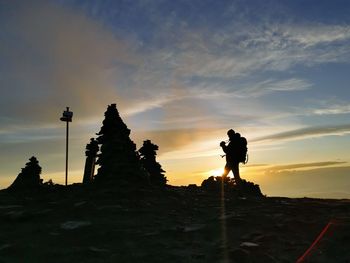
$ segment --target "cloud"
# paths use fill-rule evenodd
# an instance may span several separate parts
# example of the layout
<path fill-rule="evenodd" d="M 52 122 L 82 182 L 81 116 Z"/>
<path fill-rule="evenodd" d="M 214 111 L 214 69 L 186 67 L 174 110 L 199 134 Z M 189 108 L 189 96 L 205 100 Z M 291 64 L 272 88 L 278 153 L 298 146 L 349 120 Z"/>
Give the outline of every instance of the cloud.
<path fill-rule="evenodd" d="M 311 44 L 305 44 L 305 40 L 299 40 L 304 25 L 298 25 L 287 23 L 278 24 L 267 21 L 258 26 L 243 16 L 230 16 L 226 24 L 219 28 L 215 28 L 207 21 L 203 27 L 196 27 L 187 22 L 187 18 L 177 13 L 179 10 L 175 4 L 172 15 L 165 15 L 168 9 L 149 3 L 142 6 L 142 19 L 150 23 L 150 37 L 145 42 L 143 34 L 131 30 L 123 32 L 125 37 L 136 42 L 131 44 L 141 57 L 142 62 L 128 70 L 123 69 L 121 75 L 125 78 L 117 81 L 123 89 L 117 91 L 122 98 L 119 103 L 121 109 L 125 110 L 126 115 L 134 115 L 157 108 L 166 107 L 173 101 L 179 101 L 183 95 L 187 98 L 191 96 L 206 99 L 227 97 L 228 93 L 241 97 L 260 96 L 283 91 L 303 91 L 312 86 L 311 82 L 297 78 L 275 79 L 258 77 L 256 82 L 249 82 L 246 78 L 253 74 L 271 70 L 282 71 L 288 69 L 297 63 L 302 64 L 307 64 L 323 57 L 323 64 L 328 59 L 332 60 L 332 56 L 346 46 L 343 42 L 335 49 L 331 49 L 321 54 L 310 49 L 305 49 Z M 332 33 L 332 28 L 319 24 L 309 24 L 306 31 L 324 32 L 324 36 Z M 122 18 L 135 22 L 132 17 L 140 12 L 141 3 L 134 3 L 130 18 Z M 103 13 L 111 19 L 119 21 L 115 14 L 120 12 L 114 7 Z M 329 38 L 329 45 L 335 41 L 347 41 L 346 33 L 344 38 L 334 36 Z M 347 27 L 339 25 L 337 29 L 338 34 L 345 32 Z M 233 86 L 226 79 L 238 80 L 242 83 Z M 187 80 L 194 77 L 201 78 L 197 83 L 191 83 Z M 325 43 L 324 37 L 320 40 L 313 40 L 313 47 L 318 43 Z M 209 84 L 206 78 L 214 78 Z M 175 94 L 174 89 L 183 91 Z M 191 10 L 195 7 L 188 5 Z M 91 9 L 96 9 L 95 4 Z M 189 20 L 196 19 L 192 16 Z M 345 56 L 337 56 L 338 59 Z"/>
<path fill-rule="evenodd" d="M 267 79 L 253 82 L 249 81 L 242 83 L 238 83 L 232 78 L 227 79 L 227 78 L 222 79 L 213 77 L 213 78 L 205 78 L 195 78 L 185 83 L 188 87 L 188 97 L 191 97 L 205 99 L 218 99 L 225 100 L 223 99 L 245 98 L 247 99 L 256 98 L 276 92 L 284 92 L 303 91 L 309 89 L 313 84 L 303 79 L 292 78 L 288 79 Z"/>
<path fill-rule="evenodd" d="M 317 116 L 326 117 L 333 115 L 341 115 L 350 113 L 350 106 L 347 101 L 345 101 L 343 97 L 337 97 L 334 93 L 329 96 L 323 99 L 308 99 L 305 101 L 307 105 L 305 106 L 300 106 L 296 107 L 294 106 L 290 107 L 289 112 L 285 112 L 283 117 L 295 116 L 296 117 L 308 117 L 313 116 L 313 117 Z M 332 119 L 334 119 L 342 116 L 333 116 Z"/>
<path fill-rule="evenodd" d="M 292 78 L 293 79 L 279 80 L 269 79 L 259 82 L 253 84 L 249 87 L 245 87 L 232 94 L 241 97 L 258 97 L 269 94 L 273 92 L 282 92 L 301 91 L 305 90 L 312 86 L 312 84 L 304 80 L 300 79 Z"/>
<path fill-rule="evenodd" d="M 288 70 L 297 65 L 315 65 L 330 62 L 347 62 L 350 54 L 349 41 L 349 25 L 343 24 L 330 25 L 314 22 L 292 22 L 287 19 L 275 22 L 274 15 L 258 4 L 260 14 L 258 23 L 251 21 L 251 13 L 256 11 L 252 5 L 244 5 L 235 1 L 228 6 L 223 3 L 218 5 L 219 10 L 224 10 L 225 23 L 218 25 L 205 17 L 217 11 L 208 9 L 204 14 L 196 12 L 202 7 L 186 3 L 172 5 L 161 3 L 136 1 L 129 5 L 119 4 L 120 9 L 130 12 L 129 16 L 124 16 L 117 6 L 102 4 L 85 4 L 84 8 L 95 20 L 90 22 L 106 19 L 117 23 L 122 23 L 125 27 L 115 28 L 118 34 L 131 41 L 127 43 L 138 55 L 139 63 L 133 63 L 128 67 L 123 67 L 112 70 L 117 88 L 119 101 L 120 106 L 129 116 L 165 106 L 174 101 L 178 101 L 183 97 L 196 96 L 203 99 L 224 98 L 231 94 L 241 97 L 256 97 L 282 91 L 302 91 L 312 87 L 312 82 L 295 77 L 283 79 L 275 79 L 263 77 L 262 72 L 275 71 L 279 72 Z M 147 25 L 148 37 L 140 30 Z M 251 75 L 257 75 L 255 82 L 249 81 Z M 182 13 L 184 8 L 189 11 L 189 16 Z M 195 83 L 188 80 L 194 77 L 199 80 Z M 280 12 L 281 4 L 273 10 Z M 130 56 L 130 49 L 123 53 Z M 120 44 L 120 39 L 113 39 Z M 174 90 L 182 91 L 174 94 Z M 135 21 L 136 16 L 141 21 Z M 209 5 L 204 1 L 203 6 Z M 132 28 L 135 24 L 139 28 Z M 201 20 L 200 24 L 194 23 Z"/>
<path fill-rule="evenodd" d="M 191 148 L 191 145 L 197 144 L 206 141 L 215 137 L 219 133 L 218 129 L 214 128 L 210 128 L 204 129 L 200 128 L 192 128 L 190 129 L 181 129 L 163 130 L 141 131 L 135 133 L 135 140 L 141 145 L 142 140 L 150 139 L 151 140 L 160 147 L 159 153 L 164 154 L 170 152 L 175 152 L 188 147 Z M 200 149 L 194 147 L 194 151 L 200 152 Z M 179 156 L 182 158 L 183 156 Z"/>
<path fill-rule="evenodd" d="M 1 30 L 10 37 L 4 38 L 0 51 L 0 55 L 3 59 L 0 69 L 2 76 L 0 83 L 6 95 L 0 98 L 2 115 L 12 118 L 41 120 L 41 122 L 56 122 L 61 113 L 60 112 L 66 105 L 70 105 L 72 109 L 80 119 L 95 116 L 108 104 L 119 98 L 118 79 L 124 74 L 126 69 L 131 68 L 138 63 L 137 58 L 124 40 L 118 39 L 100 23 L 92 20 L 83 14 L 53 3 L 43 1 L 19 2 L 13 1 L 16 16 L 7 15 L 2 18 Z"/>
<path fill-rule="evenodd" d="M 155 90 L 156 95 L 145 92 L 142 97 L 143 101 L 138 100 L 135 106 L 140 105 L 139 110 L 132 109 L 131 112 L 139 113 L 145 110 L 162 107 L 167 108 L 169 103 L 186 98 L 194 98 L 208 100 L 226 100 L 234 98 L 257 98 L 278 92 L 304 91 L 314 86 L 312 81 L 296 77 L 278 78 L 266 77 L 265 73 L 274 72 L 285 72 L 298 66 L 312 66 L 332 62 L 347 62 L 350 55 L 348 25 L 337 25 L 333 26 L 317 23 L 292 23 L 288 21 L 277 23 L 268 20 L 258 25 L 248 21 L 239 20 L 235 17 L 230 17 L 227 23 L 219 28 L 214 28 L 210 24 L 202 28 L 192 27 L 185 22 L 171 26 L 172 30 L 164 30 L 159 26 L 157 35 L 151 41 L 154 46 L 148 49 L 145 43 L 141 49 L 146 49 L 147 53 L 144 58 L 147 63 L 143 65 L 142 69 L 134 73 L 134 83 L 140 91 L 142 86 Z M 161 14 L 155 13 L 159 19 L 167 19 Z M 178 94 L 172 94 L 174 89 L 181 90 Z M 309 39 L 301 36 L 311 34 Z M 161 39 L 161 47 L 156 41 Z M 322 35 L 317 39 L 318 34 Z"/>
<path fill-rule="evenodd" d="M 127 107 L 123 114 L 126 116 L 131 116 L 148 111 L 153 109 L 160 108 L 161 108 L 168 103 L 178 99 L 180 98 L 175 98 L 172 96 L 166 96 L 164 97 L 154 98 L 153 100 L 149 99 L 150 100 L 143 100 L 130 107 L 125 106 Z"/>
<path fill-rule="evenodd" d="M 188 29 L 181 32 L 183 43 L 178 48 L 178 53 L 172 53 L 172 59 L 176 61 L 178 65 L 184 68 L 185 74 L 204 77 L 239 78 L 251 75 L 251 73 L 269 71 L 284 71 L 296 65 L 313 65 L 330 62 L 346 62 L 350 55 L 350 49 L 348 46 L 350 39 L 350 26 L 346 25 L 337 25 L 333 26 L 318 24 L 307 24 L 275 23 L 270 21 L 266 21 L 262 24 L 254 24 L 248 21 L 238 21 L 233 18 L 229 23 L 211 34 L 204 30 L 195 32 L 187 33 Z M 336 49 L 334 44 L 337 44 Z"/>
<path fill-rule="evenodd" d="M 333 25 L 311 24 L 307 24 L 302 26 L 297 26 L 285 28 L 284 33 L 286 37 L 299 43 L 307 47 L 313 46 L 335 42 L 339 42 L 350 39 L 350 26 L 346 25 Z"/>
<path fill-rule="evenodd" d="M 344 125 L 322 126 L 307 127 L 303 128 L 289 131 L 270 135 L 258 138 L 252 140 L 252 142 L 256 142 L 277 141 L 285 141 L 292 140 L 309 138 L 326 136 L 331 135 L 342 135 L 350 133 L 350 124 L 342 124 Z"/>
<path fill-rule="evenodd" d="M 346 114 L 350 113 L 350 105 L 330 105 L 330 106 L 322 108 L 312 110 L 312 113 L 316 115 L 333 115 L 342 114 Z"/>
<path fill-rule="evenodd" d="M 252 168 L 255 167 L 253 168 L 258 167 L 265 167 L 270 165 L 266 164 L 248 164 L 244 167 L 251 168 Z"/>
<path fill-rule="evenodd" d="M 267 168 L 266 173 L 271 174 L 275 174 L 282 173 L 286 171 L 291 171 L 299 169 L 312 168 L 318 168 L 326 166 L 330 166 L 344 164 L 348 162 L 333 161 L 329 161 L 327 162 L 320 162 L 304 163 L 292 164 L 284 165 L 280 165 L 274 166 Z"/>

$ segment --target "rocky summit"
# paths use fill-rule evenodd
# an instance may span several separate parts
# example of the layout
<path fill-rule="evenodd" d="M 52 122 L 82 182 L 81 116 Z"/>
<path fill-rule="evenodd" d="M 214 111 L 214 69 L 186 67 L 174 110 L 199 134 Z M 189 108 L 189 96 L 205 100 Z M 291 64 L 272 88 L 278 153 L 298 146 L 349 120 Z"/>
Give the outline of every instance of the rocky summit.
<path fill-rule="evenodd" d="M 350 256 L 349 244 L 350 236 L 350 200 L 297 199 L 265 197 L 256 198 L 210 192 L 198 187 L 172 187 L 149 189 L 98 189 L 91 186 L 72 185 L 67 187 L 57 186 L 52 189 L 27 195 L 5 191 L 0 191 L 0 262 L 163 262 L 235 262 L 239 263 L 252 262 L 349 262 Z"/>

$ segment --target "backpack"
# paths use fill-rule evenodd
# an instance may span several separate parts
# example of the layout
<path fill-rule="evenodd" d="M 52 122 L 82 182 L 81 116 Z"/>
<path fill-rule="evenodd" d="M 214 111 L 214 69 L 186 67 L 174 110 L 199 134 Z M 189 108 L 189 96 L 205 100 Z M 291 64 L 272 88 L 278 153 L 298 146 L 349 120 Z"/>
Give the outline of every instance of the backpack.
<path fill-rule="evenodd" d="M 247 155 L 248 150 L 247 145 L 247 141 L 245 137 L 240 137 L 239 140 L 239 145 L 238 158 L 239 162 L 246 164 L 248 161 L 248 153 Z"/>

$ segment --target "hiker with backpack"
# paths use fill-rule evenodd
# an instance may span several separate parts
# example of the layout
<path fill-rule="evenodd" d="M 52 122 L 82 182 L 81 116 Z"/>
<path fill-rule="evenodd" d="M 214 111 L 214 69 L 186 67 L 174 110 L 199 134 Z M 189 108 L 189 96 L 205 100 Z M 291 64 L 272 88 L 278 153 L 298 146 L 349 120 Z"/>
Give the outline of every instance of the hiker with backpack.
<path fill-rule="evenodd" d="M 227 146 L 224 140 L 220 144 L 226 155 L 226 163 L 222 177 L 225 178 L 229 173 L 232 170 L 236 184 L 239 185 L 241 182 L 239 171 L 239 162 L 246 163 L 247 159 L 247 140 L 238 133 L 231 129 L 227 133 L 229 138 L 229 142 Z"/>

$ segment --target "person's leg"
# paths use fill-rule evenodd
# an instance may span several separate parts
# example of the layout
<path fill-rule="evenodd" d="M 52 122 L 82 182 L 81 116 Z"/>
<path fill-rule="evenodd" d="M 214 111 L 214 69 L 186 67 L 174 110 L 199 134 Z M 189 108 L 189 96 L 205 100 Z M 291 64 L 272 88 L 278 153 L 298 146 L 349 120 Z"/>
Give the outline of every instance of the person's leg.
<path fill-rule="evenodd" d="M 222 175 L 222 178 L 226 178 L 226 177 L 229 173 L 231 170 L 232 169 L 230 165 L 226 164 L 224 168 L 224 171 Z"/>
<path fill-rule="evenodd" d="M 226 177 L 231 171 L 232 170 L 231 165 L 230 165 L 226 163 L 224 170 L 224 173 L 222 175 L 223 178 L 227 178 Z"/>
<path fill-rule="evenodd" d="M 241 183 L 241 180 L 239 172 L 239 163 L 234 163 L 232 167 L 232 171 L 234 176 L 235 181 L 237 185 Z"/>

